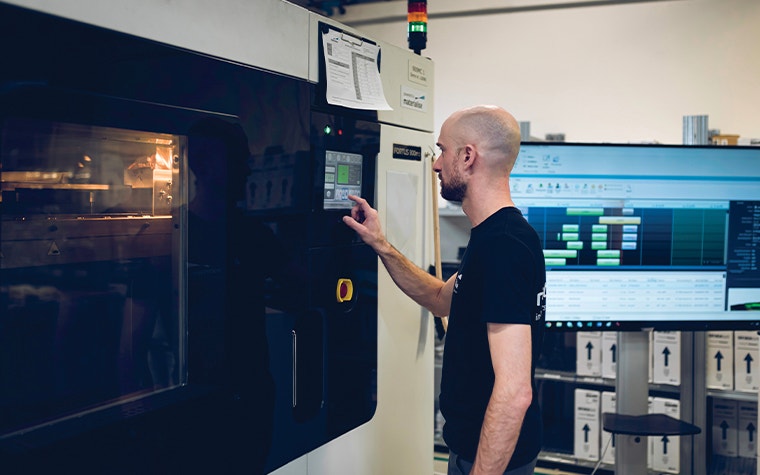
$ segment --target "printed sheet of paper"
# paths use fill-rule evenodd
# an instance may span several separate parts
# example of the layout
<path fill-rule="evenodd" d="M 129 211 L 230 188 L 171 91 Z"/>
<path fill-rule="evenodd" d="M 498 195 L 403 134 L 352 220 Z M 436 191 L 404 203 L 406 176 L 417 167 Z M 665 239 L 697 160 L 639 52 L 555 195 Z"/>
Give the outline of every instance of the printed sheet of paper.
<path fill-rule="evenodd" d="M 330 29 L 322 35 L 324 53 L 326 77 L 326 98 L 328 103 L 356 109 L 383 110 L 391 110 L 384 96 L 377 60 L 380 54 L 380 47 L 367 41 L 333 29 Z"/>

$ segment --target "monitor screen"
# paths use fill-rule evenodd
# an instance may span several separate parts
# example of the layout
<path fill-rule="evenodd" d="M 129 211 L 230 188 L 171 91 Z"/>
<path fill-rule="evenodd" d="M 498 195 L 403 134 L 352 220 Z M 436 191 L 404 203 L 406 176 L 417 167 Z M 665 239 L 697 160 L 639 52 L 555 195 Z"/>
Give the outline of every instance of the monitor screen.
<path fill-rule="evenodd" d="M 758 147 L 690 146 L 540 143 L 523 143 L 510 183 L 513 200 L 542 238 L 547 274 L 546 330 L 638 330 L 648 328 L 659 330 L 760 329 L 760 151 Z"/>
<path fill-rule="evenodd" d="M 363 158 L 362 154 L 332 151 L 328 150 L 325 153 L 325 172 L 323 209 L 331 209 L 352 208 L 354 202 L 348 199 L 348 194 L 360 196 L 362 191 L 362 174 Z"/>

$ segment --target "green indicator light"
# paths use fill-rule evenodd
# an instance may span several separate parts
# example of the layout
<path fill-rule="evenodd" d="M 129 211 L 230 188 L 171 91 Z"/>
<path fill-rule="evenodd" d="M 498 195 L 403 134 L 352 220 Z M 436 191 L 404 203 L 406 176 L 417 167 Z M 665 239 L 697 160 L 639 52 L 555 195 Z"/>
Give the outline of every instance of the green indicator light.
<path fill-rule="evenodd" d="M 331 134 L 332 129 L 331 128 L 329 125 L 325 125 L 323 131 L 324 129 L 324 133 L 327 135 Z"/>
<path fill-rule="evenodd" d="M 411 33 L 426 33 L 427 31 L 427 24 L 422 22 L 413 22 L 408 24 L 408 32 Z"/>

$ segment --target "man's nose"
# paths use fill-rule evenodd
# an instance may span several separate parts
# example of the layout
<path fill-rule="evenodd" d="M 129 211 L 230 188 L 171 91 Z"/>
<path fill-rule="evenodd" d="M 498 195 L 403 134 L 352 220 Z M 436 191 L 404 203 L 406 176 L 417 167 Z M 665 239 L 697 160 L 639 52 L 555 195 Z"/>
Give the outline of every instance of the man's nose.
<path fill-rule="evenodd" d="M 441 171 L 440 162 L 441 154 L 438 154 L 436 158 L 433 163 L 433 170 L 437 173 Z"/>

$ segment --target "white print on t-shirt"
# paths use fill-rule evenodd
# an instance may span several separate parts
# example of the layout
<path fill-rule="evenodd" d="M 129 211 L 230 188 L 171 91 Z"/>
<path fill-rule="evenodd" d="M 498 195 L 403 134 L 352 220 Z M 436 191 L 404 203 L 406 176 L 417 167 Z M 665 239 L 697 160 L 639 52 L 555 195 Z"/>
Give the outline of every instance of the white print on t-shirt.
<path fill-rule="evenodd" d="M 463 274 L 459 273 L 455 281 L 453 292 L 454 293 L 456 294 L 458 290 L 459 284 L 462 278 Z"/>
<path fill-rule="evenodd" d="M 545 284 L 541 292 L 537 293 L 536 303 L 537 311 L 535 315 L 535 321 L 539 321 L 544 313 L 546 305 L 546 286 Z"/>

